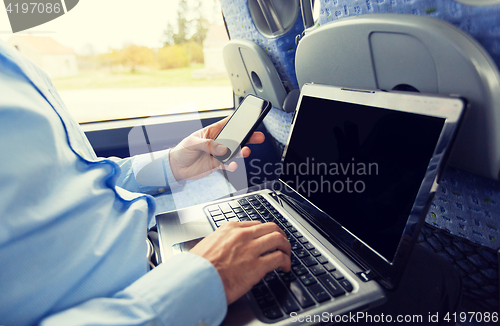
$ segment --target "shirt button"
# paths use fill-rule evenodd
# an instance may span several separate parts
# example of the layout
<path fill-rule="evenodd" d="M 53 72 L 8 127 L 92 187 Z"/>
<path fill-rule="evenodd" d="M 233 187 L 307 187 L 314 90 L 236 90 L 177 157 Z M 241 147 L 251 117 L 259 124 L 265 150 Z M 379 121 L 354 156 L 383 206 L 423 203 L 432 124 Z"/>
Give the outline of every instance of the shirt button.
<path fill-rule="evenodd" d="M 165 192 L 165 189 L 164 188 L 160 188 L 159 190 L 158 188 L 158 193 L 160 193 L 160 194 Z"/>

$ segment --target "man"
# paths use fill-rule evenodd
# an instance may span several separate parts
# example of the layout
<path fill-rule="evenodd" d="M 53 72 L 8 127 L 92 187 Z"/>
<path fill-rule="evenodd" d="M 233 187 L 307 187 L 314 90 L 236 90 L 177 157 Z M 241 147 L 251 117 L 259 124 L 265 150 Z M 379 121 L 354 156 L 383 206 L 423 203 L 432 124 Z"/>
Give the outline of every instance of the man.
<path fill-rule="evenodd" d="M 202 241 L 189 253 L 176 256 L 149 272 L 146 257 L 146 231 L 155 211 L 155 203 L 152 197 L 138 193 L 141 189 L 153 194 L 164 191 L 166 187 L 142 187 L 133 168 L 143 165 L 147 157 L 138 157 L 121 160 L 98 159 L 78 124 L 70 116 L 48 76 L 14 49 L 0 42 L 0 149 L 2 157 L 0 164 L 0 294 L 0 325 L 29 325 L 114 324 L 217 325 L 223 320 L 228 305 L 244 294 L 268 272 L 279 267 L 286 271 L 290 269 L 290 245 L 283 233 L 275 224 L 254 222 L 229 223 Z M 162 152 L 159 159 L 166 185 L 173 186 L 179 181 L 206 175 L 217 169 L 236 170 L 236 162 L 224 167 L 209 154 L 224 154 L 227 149 L 211 140 L 226 123 L 225 119 L 191 135 L 172 150 Z M 254 133 L 249 143 L 263 143 L 262 133 Z M 246 146 L 240 153 L 246 158 L 251 152 Z M 146 176 L 153 163 L 140 171 Z"/>
<path fill-rule="evenodd" d="M 80 127 L 70 116 L 47 75 L 15 50 L 0 43 L 0 194 L 0 325 L 84 325 L 88 324 L 129 325 L 217 325 L 223 321 L 228 305 L 244 294 L 268 272 L 279 267 L 285 271 L 290 271 L 290 245 L 279 228 L 273 223 L 262 224 L 255 222 L 228 223 L 200 242 L 190 253 L 174 256 L 149 272 L 146 259 L 146 230 L 154 216 L 155 203 L 153 198 L 137 192 L 159 193 L 165 191 L 165 186 L 152 187 L 143 182 L 160 171 L 165 184 L 174 187 L 182 180 L 205 176 L 215 169 L 237 169 L 236 162 L 224 167 L 208 154 L 223 155 L 227 149 L 211 141 L 226 122 L 227 118 L 192 134 L 173 149 L 158 153 L 155 161 L 148 165 L 149 155 L 117 160 L 98 159 Z M 460 280 L 450 263 L 416 245 L 398 290 L 388 294 L 388 303 L 369 312 L 373 315 L 443 314 L 455 311 L 460 297 Z M 249 143 L 263 143 L 263 134 L 255 133 Z M 251 153 L 245 146 L 240 153 L 245 157 Z"/>

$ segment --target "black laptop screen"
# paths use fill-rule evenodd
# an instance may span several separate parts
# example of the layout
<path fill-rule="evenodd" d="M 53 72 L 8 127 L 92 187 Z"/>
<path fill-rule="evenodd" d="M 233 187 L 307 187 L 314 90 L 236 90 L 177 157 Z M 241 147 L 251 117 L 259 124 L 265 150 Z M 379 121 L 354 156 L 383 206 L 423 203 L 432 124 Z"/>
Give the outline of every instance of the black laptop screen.
<path fill-rule="evenodd" d="M 446 119 L 410 113 L 304 96 L 282 164 L 281 180 L 330 216 L 315 216 L 314 224 L 328 234 L 338 230 L 338 223 L 389 261 L 392 261 L 413 204 Z"/>

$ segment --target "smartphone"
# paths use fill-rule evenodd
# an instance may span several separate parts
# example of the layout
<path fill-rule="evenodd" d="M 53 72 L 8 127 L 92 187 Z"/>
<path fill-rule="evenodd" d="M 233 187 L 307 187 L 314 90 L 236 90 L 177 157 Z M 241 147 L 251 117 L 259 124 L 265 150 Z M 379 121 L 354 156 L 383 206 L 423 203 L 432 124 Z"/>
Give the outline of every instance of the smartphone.
<path fill-rule="evenodd" d="M 270 110 L 272 104 L 268 101 L 252 95 L 248 95 L 241 103 L 239 107 L 237 108 L 219 134 L 216 136 L 215 141 L 226 146 L 228 150 L 225 155 L 219 156 L 214 155 L 215 158 L 225 164 L 229 163 L 234 158 L 249 139 L 255 130 Z"/>

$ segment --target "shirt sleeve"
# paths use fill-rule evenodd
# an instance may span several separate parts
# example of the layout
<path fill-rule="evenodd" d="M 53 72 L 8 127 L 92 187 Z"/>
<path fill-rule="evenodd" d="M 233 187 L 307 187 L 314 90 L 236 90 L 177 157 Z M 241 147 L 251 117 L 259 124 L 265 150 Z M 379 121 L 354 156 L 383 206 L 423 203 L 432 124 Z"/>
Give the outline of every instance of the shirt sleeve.
<path fill-rule="evenodd" d="M 154 195 L 165 193 L 177 188 L 184 186 L 185 182 L 177 182 L 174 177 L 171 169 L 169 157 L 170 149 L 138 155 L 128 158 L 122 159 L 114 157 L 108 158 L 120 166 L 121 172 L 116 185 L 129 191 L 138 192 Z"/>
<path fill-rule="evenodd" d="M 0 291 L 10 295 L 0 295 L 0 325 L 76 325 L 197 325 L 200 321 L 208 325 L 218 325 L 227 312 L 227 303 L 221 279 L 212 264 L 203 258 L 190 253 L 172 257 L 151 272 L 146 272 L 146 221 L 153 217 L 154 202 L 150 196 L 132 194 L 115 187 L 119 168 L 109 161 L 98 161 L 84 134 L 61 102 L 47 76 L 14 49 L 10 49 L 0 41 L 0 136 L 0 146 L 3 155 L 0 164 L 0 257 L 2 263 L 0 275 Z M 133 165 L 141 163 L 133 158 L 120 163 L 130 164 L 128 171 L 133 171 Z M 166 151 L 155 160 L 162 166 L 168 156 Z M 165 186 L 169 182 L 167 170 L 162 167 L 162 175 Z"/>
<path fill-rule="evenodd" d="M 227 303 L 223 285 L 218 273 L 211 263 L 202 257 L 187 252 L 170 258 L 123 290 L 108 298 L 94 298 L 70 309 L 56 313 L 42 320 L 40 324 L 44 326 L 59 325 L 199 325 L 219 325 L 223 320 L 227 312 Z"/>

